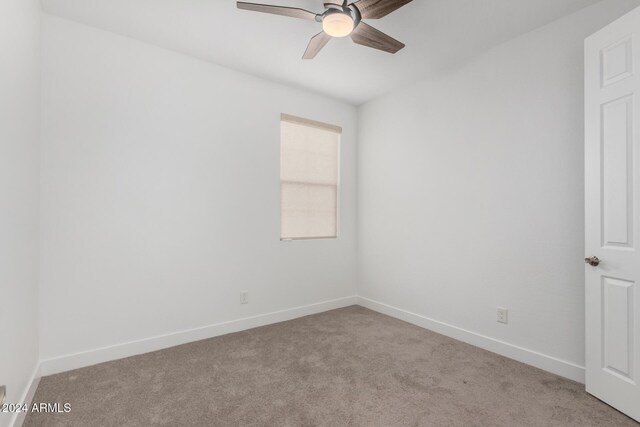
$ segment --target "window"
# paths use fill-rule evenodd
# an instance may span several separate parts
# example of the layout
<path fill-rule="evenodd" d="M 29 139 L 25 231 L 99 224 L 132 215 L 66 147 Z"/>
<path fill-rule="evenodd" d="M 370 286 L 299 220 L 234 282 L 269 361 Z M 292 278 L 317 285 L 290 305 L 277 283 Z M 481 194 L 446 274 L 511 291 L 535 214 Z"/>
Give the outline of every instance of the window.
<path fill-rule="evenodd" d="M 287 240 L 337 238 L 337 219 L 339 176 L 339 152 L 341 131 L 339 127 L 282 114 L 281 122 L 281 240 Z"/>

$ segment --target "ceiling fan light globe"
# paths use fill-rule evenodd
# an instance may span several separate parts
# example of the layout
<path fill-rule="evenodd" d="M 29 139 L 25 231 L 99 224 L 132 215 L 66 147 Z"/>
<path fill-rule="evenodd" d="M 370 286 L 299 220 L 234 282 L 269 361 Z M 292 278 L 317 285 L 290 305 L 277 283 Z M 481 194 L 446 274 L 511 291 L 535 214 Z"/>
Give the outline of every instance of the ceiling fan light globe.
<path fill-rule="evenodd" d="M 354 22 L 353 18 L 349 15 L 345 13 L 333 13 L 325 16 L 322 23 L 324 32 L 329 35 L 333 37 L 345 37 L 352 33 L 354 29 Z"/>

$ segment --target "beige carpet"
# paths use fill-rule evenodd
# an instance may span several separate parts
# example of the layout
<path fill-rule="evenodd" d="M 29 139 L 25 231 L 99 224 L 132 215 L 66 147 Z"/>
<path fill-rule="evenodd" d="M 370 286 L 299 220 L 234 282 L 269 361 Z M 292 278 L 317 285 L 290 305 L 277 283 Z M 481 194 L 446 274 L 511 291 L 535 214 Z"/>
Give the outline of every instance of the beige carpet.
<path fill-rule="evenodd" d="M 584 392 L 583 386 L 539 370 L 357 306 L 353 306 L 291 321 L 215 338 L 43 378 L 35 396 L 35 402 L 70 402 L 72 410 L 69 414 L 29 414 L 25 426 L 424 426 L 639 426 L 635 422 Z"/>

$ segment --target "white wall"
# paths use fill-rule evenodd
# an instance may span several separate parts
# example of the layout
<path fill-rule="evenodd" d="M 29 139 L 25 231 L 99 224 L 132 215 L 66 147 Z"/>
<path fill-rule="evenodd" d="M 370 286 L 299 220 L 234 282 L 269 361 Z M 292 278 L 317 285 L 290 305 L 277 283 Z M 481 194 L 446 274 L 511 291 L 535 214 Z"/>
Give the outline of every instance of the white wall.
<path fill-rule="evenodd" d="M 42 278 L 41 353 L 44 360 L 226 321 L 354 295 L 356 280 L 356 108 L 328 98 L 272 83 L 123 37 L 46 15 L 44 21 L 43 74 L 42 223 Z M 336 240 L 283 243 L 279 242 L 279 119 L 282 112 L 343 126 L 342 147 L 340 237 Z M 240 290 L 249 290 L 249 305 L 239 305 Z"/>
<path fill-rule="evenodd" d="M 38 179 L 37 170 L 38 164 L 40 85 L 40 6 L 37 0 L 5 0 L 0 3 L 0 385 L 7 385 L 7 402 L 20 402 L 34 372 L 38 358 L 37 334 L 38 316 L 37 271 L 38 259 Z M 8 425 L 11 415 L 0 413 L 0 426 Z"/>
<path fill-rule="evenodd" d="M 582 366 L 584 362 L 584 301 L 583 68 L 583 39 L 640 2 L 624 0 L 604 1 L 502 45 L 434 79 L 413 84 L 363 106 L 360 111 L 359 176 L 359 295 L 479 334 Z M 510 310 L 509 325 L 496 323 L 496 309 L 499 305 Z"/>

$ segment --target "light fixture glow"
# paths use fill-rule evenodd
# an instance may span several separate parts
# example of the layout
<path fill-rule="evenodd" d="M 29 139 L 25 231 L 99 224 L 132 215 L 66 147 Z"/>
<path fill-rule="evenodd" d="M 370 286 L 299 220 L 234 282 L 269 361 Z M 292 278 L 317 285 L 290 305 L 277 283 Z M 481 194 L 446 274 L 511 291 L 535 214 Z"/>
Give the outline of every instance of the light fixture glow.
<path fill-rule="evenodd" d="M 325 33 L 333 37 L 344 37 L 350 35 L 354 28 L 354 22 L 351 16 L 345 13 L 333 13 L 324 17 L 322 24 L 323 24 L 323 29 Z"/>

